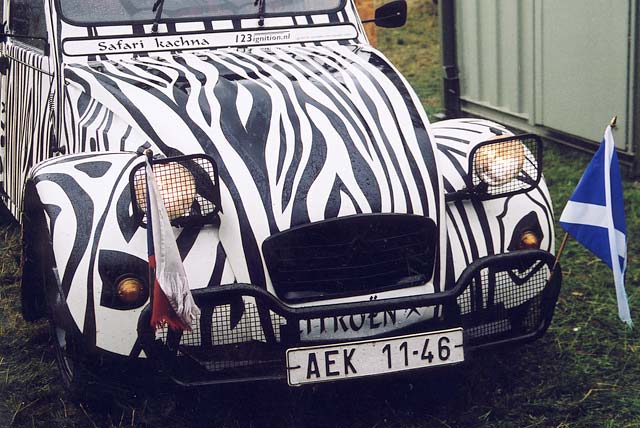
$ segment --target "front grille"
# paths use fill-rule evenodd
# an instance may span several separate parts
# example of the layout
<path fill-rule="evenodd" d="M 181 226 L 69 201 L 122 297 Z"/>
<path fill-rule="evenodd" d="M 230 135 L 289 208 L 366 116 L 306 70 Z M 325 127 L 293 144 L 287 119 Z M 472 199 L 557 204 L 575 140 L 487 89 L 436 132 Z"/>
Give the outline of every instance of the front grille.
<path fill-rule="evenodd" d="M 333 219 L 302 226 L 272 236 L 263 243 L 263 251 L 274 289 L 279 298 L 288 303 L 310 301 L 376 292 L 428 283 L 432 276 L 437 245 L 437 232 L 435 224 L 431 219 L 416 215 L 394 214 L 369 214 Z"/>

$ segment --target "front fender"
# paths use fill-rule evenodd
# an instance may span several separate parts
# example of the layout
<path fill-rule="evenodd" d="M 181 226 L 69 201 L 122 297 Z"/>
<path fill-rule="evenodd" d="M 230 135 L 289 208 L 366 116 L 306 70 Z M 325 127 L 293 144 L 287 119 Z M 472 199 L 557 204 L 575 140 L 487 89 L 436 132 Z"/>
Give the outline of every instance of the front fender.
<path fill-rule="evenodd" d="M 21 309 L 24 320 L 35 321 L 51 314 L 57 280 L 54 276 L 55 268 L 51 246 L 51 241 L 44 210 L 33 181 L 28 181 L 25 188 L 24 205 L 21 217 L 22 230 L 21 279 Z"/>
<path fill-rule="evenodd" d="M 552 202 L 545 182 L 543 178 L 536 187 L 523 193 L 485 201 L 473 198 L 466 200 L 449 201 L 446 206 L 448 243 L 447 266 L 447 283 L 452 284 L 470 263 L 482 257 L 513 251 L 512 244 L 524 230 L 531 229 L 538 230 L 541 241 L 540 248 L 553 254 L 555 246 Z M 437 147 L 443 179 L 443 186 L 446 193 L 454 193 L 466 187 L 465 177 L 468 172 L 469 155 L 474 147 L 499 135 L 508 136 L 514 134 L 500 124 L 482 119 L 472 118 L 463 118 L 443 121 L 432 124 L 432 130 Z"/>
<path fill-rule="evenodd" d="M 29 185 L 43 212 L 57 278 L 53 285 L 64 308 L 56 312 L 67 312 L 72 325 L 64 326 L 69 331 L 78 331 L 87 350 L 100 350 L 121 355 L 139 356 L 139 348 L 135 346 L 137 337 L 136 329 L 139 316 L 147 301 L 134 308 L 124 308 L 113 304 L 117 279 L 131 274 L 147 282 L 148 274 L 146 231 L 133 214 L 129 182 L 131 171 L 145 160 L 141 155 L 128 152 L 103 153 L 74 155 L 54 158 L 35 167 L 29 178 Z M 179 250 L 184 262 L 191 288 L 199 288 L 233 282 L 234 278 L 218 235 L 218 229 L 208 225 L 174 229 Z"/>
<path fill-rule="evenodd" d="M 100 250 L 106 245 L 120 249 L 127 255 L 146 260 L 144 237 L 140 232 L 130 209 L 131 201 L 127 173 L 141 160 L 136 153 L 100 153 L 88 155 L 72 155 L 54 158 L 36 166 L 30 174 L 27 184 L 25 218 L 40 219 L 39 225 L 27 220 L 24 224 L 25 248 L 27 252 L 24 260 L 33 260 L 37 254 L 28 254 L 31 237 L 36 235 L 36 228 L 44 229 L 49 238 L 51 258 L 49 265 L 57 272 L 54 285 L 49 281 L 42 285 L 48 298 L 50 308 L 56 306 L 53 302 L 58 301 L 59 306 L 50 316 L 63 312 L 67 315 L 65 328 L 81 332 L 89 347 L 100 346 L 98 336 L 100 320 L 105 316 L 100 309 L 100 296 L 102 289 L 97 263 Z M 22 286 L 26 289 L 37 289 L 37 283 Z M 44 251 L 40 245 L 40 253 Z"/>

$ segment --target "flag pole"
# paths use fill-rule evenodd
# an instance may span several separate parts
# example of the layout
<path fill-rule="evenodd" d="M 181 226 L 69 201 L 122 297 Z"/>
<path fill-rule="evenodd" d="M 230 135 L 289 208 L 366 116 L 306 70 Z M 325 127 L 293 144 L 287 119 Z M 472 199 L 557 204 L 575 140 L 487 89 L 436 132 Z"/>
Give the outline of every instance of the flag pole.
<path fill-rule="evenodd" d="M 150 163 L 152 163 L 153 159 L 153 150 L 151 149 L 145 149 L 143 153 L 148 158 Z"/>
<path fill-rule="evenodd" d="M 149 287 L 149 293 L 150 301 L 153 302 L 154 296 L 154 287 L 153 285 L 155 281 L 155 271 L 150 262 L 149 265 L 148 278 L 150 286 Z M 150 207 L 149 184 L 148 185 L 146 170 L 145 172 L 145 205 L 146 211 L 148 214 Z M 143 154 L 150 165 L 152 164 L 153 156 L 153 149 L 148 148 L 144 150 Z M 153 244 L 151 244 L 149 238 L 149 231 L 147 231 L 147 250 L 149 255 L 149 246 Z M 147 213 L 147 223 L 149 223 L 149 217 Z M 154 328 L 157 326 L 153 326 Z"/>
<path fill-rule="evenodd" d="M 559 248 L 552 268 L 552 272 L 551 275 L 553 275 L 561 257 L 564 250 L 566 246 L 567 240 L 568 242 L 569 233 L 565 232 L 564 236 Z"/>
<path fill-rule="evenodd" d="M 548 278 L 547 283 L 551 283 L 552 280 L 556 271 L 556 269 L 559 263 L 559 261 L 565 248 L 567 241 L 568 241 L 569 233 L 565 232 L 563 239 L 556 255 L 556 257 Z"/>

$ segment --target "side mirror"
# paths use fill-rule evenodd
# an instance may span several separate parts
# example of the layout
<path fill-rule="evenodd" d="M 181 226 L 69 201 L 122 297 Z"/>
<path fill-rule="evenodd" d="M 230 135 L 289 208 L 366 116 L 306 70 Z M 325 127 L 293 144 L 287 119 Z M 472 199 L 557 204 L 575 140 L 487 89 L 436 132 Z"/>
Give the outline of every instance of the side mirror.
<path fill-rule="evenodd" d="M 369 23 L 374 22 L 377 26 L 385 28 L 397 28 L 405 25 L 407 18 L 407 4 L 406 0 L 396 0 L 385 4 L 376 9 L 375 14 L 375 18 L 373 19 L 364 20 L 363 23 Z"/>

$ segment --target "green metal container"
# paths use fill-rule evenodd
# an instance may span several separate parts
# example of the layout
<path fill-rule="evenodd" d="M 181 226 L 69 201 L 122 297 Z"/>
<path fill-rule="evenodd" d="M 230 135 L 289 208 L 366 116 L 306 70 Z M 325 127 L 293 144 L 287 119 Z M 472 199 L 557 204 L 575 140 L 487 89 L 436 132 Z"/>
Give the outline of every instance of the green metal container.
<path fill-rule="evenodd" d="M 621 159 L 636 175 L 640 175 L 640 136 L 638 46 L 638 12 L 639 0 L 440 0 L 440 10 L 443 50 L 443 63 L 445 67 L 444 96 L 447 115 L 473 115 L 496 120 L 516 128 L 532 132 L 581 149 L 594 150 L 602 138 L 604 129 L 614 115 L 618 119 L 614 135 Z"/>

